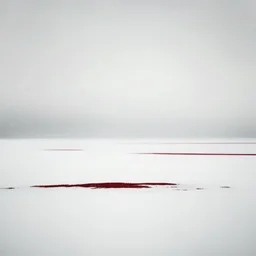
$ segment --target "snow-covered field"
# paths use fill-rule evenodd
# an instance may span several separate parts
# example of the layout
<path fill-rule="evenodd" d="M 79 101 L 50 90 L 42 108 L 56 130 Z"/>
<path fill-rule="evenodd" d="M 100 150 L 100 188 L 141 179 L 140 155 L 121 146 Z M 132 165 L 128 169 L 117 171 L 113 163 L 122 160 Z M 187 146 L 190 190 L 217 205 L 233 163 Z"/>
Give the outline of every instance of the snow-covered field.
<path fill-rule="evenodd" d="M 10 140 L 0 140 L 0 187 L 18 187 L 13 190 L 0 189 L 0 255 L 29 256 L 73 255 L 77 256 L 84 255 L 150 255 L 154 256 L 171 255 L 233 255 L 256 255 L 256 202 L 255 198 L 256 156 L 186 156 L 138 155 L 132 153 L 153 152 L 167 152 L 256 153 L 256 141 L 232 139 L 240 144 L 226 144 L 224 140 L 216 140 L 225 144 L 169 144 L 170 140 Z M 32 185 L 49 184 L 103 182 L 176 182 L 189 189 L 185 191 L 165 188 L 135 189 L 108 189 L 58 188 L 50 189 L 28 188 Z M 79 149 L 79 151 L 52 151 L 48 149 Z M 205 188 L 197 191 L 196 187 Z M 177 142 L 194 142 L 182 140 Z M 217 141 L 204 140 L 212 143 Z M 240 142 L 255 142 L 250 144 Z M 230 186 L 224 189 L 220 186 Z"/>

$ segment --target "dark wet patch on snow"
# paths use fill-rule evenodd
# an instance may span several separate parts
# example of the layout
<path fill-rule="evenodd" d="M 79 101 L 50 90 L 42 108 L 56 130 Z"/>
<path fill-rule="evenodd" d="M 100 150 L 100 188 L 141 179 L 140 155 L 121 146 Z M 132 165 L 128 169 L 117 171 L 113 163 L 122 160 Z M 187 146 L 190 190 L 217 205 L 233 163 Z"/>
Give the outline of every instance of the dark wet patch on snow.
<path fill-rule="evenodd" d="M 227 189 L 232 188 L 229 186 L 220 186 L 220 188 Z"/>

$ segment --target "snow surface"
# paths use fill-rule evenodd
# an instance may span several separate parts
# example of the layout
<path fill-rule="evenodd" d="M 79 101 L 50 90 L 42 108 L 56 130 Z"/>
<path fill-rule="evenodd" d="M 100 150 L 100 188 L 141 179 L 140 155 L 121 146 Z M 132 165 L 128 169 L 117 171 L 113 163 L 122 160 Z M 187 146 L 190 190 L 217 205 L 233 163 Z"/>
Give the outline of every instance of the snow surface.
<path fill-rule="evenodd" d="M 256 157 L 236 156 L 177 156 L 137 155 L 131 153 L 148 152 L 205 152 L 238 153 L 256 153 L 256 144 L 164 144 L 171 141 L 157 140 L 58 140 L 0 140 L 0 187 L 14 186 L 20 188 L 13 190 L 0 190 L 0 255 L 38 256 L 53 255 L 90 255 L 169 255 L 256 255 L 256 208 L 255 199 Z M 30 185 L 71 183 L 106 182 L 108 181 L 133 182 L 177 182 L 187 186 L 204 187 L 204 190 L 177 191 L 172 189 L 159 188 L 151 189 L 95 189 L 73 188 L 43 189 L 29 188 Z M 44 149 L 66 148 L 81 149 L 84 151 L 48 151 Z M 230 186 L 230 189 L 221 189 L 220 186 Z"/>

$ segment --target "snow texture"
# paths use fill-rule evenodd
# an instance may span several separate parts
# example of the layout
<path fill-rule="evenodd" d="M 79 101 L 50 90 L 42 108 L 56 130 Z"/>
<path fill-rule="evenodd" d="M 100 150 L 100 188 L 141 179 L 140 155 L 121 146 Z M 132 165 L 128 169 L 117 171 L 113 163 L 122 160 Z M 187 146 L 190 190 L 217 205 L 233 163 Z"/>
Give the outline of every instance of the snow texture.
<path fill-rule="evenodd" d="M 0 189 L 0 255 L 7 256 L 83 255 L 139 255 L 157 256 L 162 255 L 190 255 L 256 255 L 255 237 L 256 233 L 256 210 L 255 199 L 256 157 L 236 156 L 187 156 L 137 155 L 132 153 L 153 152 L 203 152 L 236 153 L 256 153 L 256 144 L 166 144 L 171 140 L 135 140 L 131 141 L 119 140 L 1 140 L 0 145 L 0 187 L 18 187 L 13 190 Z M 177 190 L 164 188 L 140 189 L 105 189 L 59 188 L 50 189 L 30 188 L 31 185 L 89 183 L 92 182 L 169 182 L 178 183 L 188 188 L 204 187 L 204 190 Z M 76 151 L 50 151 L 45 149 L 80 149 Z M 242 140 L 239 142 L 248 142 L 253 140 Z"/>

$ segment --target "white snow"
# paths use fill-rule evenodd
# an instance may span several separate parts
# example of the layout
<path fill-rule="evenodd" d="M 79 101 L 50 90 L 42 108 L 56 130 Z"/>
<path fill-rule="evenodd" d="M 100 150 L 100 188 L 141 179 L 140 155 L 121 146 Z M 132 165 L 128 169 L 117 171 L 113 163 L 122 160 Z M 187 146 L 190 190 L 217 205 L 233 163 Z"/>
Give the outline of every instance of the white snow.
<path fill-rule="evenodd" d="M 256 210 L 255 199 L 256 157 L 236 156 L 163 156 L 130 154 L 138 152 L 205 152 L 238 153 L 256 153 L 256 144 L 212 144 L 208 145 L 180 144 L 136 144 L 140 141 L 116 140 L 0 140 L 0 187 L 15 186 L 18 190 L 0 190 L 0 256 L 60 255 L 64 256 L 75 255 L 139 255 L 178 255 L 256 255 L 256 245 L 254 241 L 256 234 Z M 190 186 L 204 187 L 205 190 L 176 191 L 171 189 L 158 188 L 154 189 L 116 189 L 106 190 L 75 188 L 43 189 L 29 188 L 30 185 L 43 184 L 102 182 L 107 181 L 138 182 L 175 182 Z M 51 148 L 75 148 L 84 150 L 73 152 L 44 151 Z M 230 186 L 230 189 L 221 189 L 220 186 Z M 164 143 L 168 141 L 152 140 Z"/>

